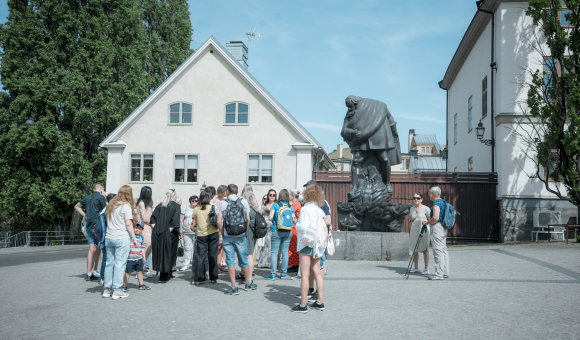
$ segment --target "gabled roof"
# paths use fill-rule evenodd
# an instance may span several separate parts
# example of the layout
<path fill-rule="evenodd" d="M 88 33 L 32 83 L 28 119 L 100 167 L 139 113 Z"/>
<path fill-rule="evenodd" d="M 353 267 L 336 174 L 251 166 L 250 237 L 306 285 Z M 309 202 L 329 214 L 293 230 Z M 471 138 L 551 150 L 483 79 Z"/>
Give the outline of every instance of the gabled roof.
<path fill-rule="evenodd" d="M 441 149 L 440 145 L 437 140 L 435 135 L 429 135 L 425 134 L 421 135 L 415 134 L 413 137 L 416 144 L 419 145 L 433 145 L 436 149 L 438 154 L 441 154 Z"/>
<path fill-rule="evenodd" d="M 218 53 L 273 109 L 300 137 L 314 148 L 323 147 L 290 113 L 257 81 L 247 70 L 240 66 L 231 53 L 212 36 L 210 36 L 195 53 L 194 53 L 168 78 L 161 84 L 157 90 L 153 93 L 138 107 L 112 132 L 100 143 L 100 147 L 109 147 L 114 146 L 110 143 L 116 142 L 143 114 L 181 78 L 186 71 L 198 61 L 211 49 Z M 324 151 L 325 157 L 330 166 L 334 166 Z"/>
<path fill-rule="evenodd" d="M 446 172 L 446 167 L 445 160 L 440 156 L 421 156 L 417 157 L 411 157 L 412 169 L 416 172 Z"/>

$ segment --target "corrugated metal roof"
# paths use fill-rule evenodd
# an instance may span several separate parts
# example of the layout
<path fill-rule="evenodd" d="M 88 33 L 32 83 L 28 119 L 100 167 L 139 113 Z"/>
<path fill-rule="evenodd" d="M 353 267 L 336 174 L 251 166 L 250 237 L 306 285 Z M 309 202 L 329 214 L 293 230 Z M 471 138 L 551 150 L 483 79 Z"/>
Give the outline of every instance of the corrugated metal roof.
<path fill-rule="evenodd" d="M 436 149 L 438 154 L 441 154 L 441 148 L 439 143 L 435 135 L 421 134 L 415 134 L 413 137 L 416 144 L 419 145 L 431 144 L 434 145 Z"/>
<path fill-rule="evenodd" d="M 446 167 L 445 160 L 441 157 L 411 157 L 413 171 L 418 172 L 446 172 Z"/>

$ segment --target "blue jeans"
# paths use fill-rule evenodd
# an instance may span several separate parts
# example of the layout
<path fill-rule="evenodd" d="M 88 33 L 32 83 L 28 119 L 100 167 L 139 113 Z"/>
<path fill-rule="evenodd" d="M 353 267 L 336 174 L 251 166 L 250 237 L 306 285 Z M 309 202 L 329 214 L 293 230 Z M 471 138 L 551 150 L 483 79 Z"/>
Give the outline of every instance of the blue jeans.
<path fill-rule="evenodd" d="M 107 260 L 106 251 L 106 247 L 105 247 L 101 250 L 102 256 L 102 258 L 100 276 L 101 280 L 105 281 L 104 280 L 104 278 L 106 263 L 106 258 Z"/>
<path fill-rule="evenodd" d="M 223 237 L 222 246 L 224 250 L 226 257 L 226 262 L 228 267 L 235 266 L 235 257 L 234 248 L 237 253 L 238 259 L 238 263 L 241 268 L 245 268 L 248 267 L 247 254 L 247 248 L 246 237 L 245 235 L 242 237 L 229 237 L 225 236 Z"/>
<path fill-rule="evenodd" d="M 282 258 L 281 274 L 286 274 L 288 265 L 288 254 L 289 244 L 291 239 L 292 233 L 291 231 L 286 231 L 276 230 L 272 231 L 271 240 L 271 262 L 270 266 L 271 270 L 271 275 L 275 276 L 277 270 L 278 256 L 280 246 L 281 244 Z"/>
<path fill-rule="evenodd" d="M 150 262 L 152 257 L 152 252 L 147 258 L 145 265 L 145 269 L 149 270 L 150 266 Z"/>
<path fill-rule="evenodd" d="M 107 239 L 105 240 L 107 255 L 104 286 L 107 289 L 120 290 L 123 285 L 123 281 L 130 248 L 130 238 L 124 238 L 126 239 L 113 240 Z"/>

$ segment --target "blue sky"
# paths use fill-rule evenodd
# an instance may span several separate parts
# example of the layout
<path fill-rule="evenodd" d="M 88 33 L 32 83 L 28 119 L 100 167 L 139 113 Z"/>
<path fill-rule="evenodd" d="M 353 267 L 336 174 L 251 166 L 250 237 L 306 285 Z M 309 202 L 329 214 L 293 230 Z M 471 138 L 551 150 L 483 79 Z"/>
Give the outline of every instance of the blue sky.
<path fill-rule="evenodd" d="M 440 143 L 445 145 L 445 92 L 437 87 L 455 51 L 476 10 L 475 2 L 462 0 L 376 1 L 271 1 L 254 0 L 236 1 L 189 1 L 193 30 L 191 47 L 196 49 L 212 34 L 224 45 L 231 40 L 247 41 L 245 33 L 253 27 L 263 37 L 249 44 L 248 64 L 251 74 L 322 143 L 327 152 L 332 152 L 341 141 L 340 131 L 346 111 L 344 100 L 349 94 L 385 101 L 398 124 L 399 135 L 406 136 L 409 129 L 415 129 L 417 134 L 436 134 Z M 0 22 L 4 22 L 8 13 L 6 1 L 0 1 Z M 401 138 L 402 151 L 407 152 L 407 138 Z"/>

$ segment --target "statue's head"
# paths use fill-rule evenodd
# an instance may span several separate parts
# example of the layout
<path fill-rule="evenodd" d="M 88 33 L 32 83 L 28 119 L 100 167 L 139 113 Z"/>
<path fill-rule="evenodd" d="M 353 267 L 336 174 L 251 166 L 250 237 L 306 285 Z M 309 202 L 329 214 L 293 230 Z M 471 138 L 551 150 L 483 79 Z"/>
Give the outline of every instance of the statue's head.
<path fill-rule="evenodd" d="M 351 95 L 346 98 L 345 103 L 349 110 L 350 111 L 356 109 L 356 105 L 359 103 L 362 98 L 357 96 Z"/>

